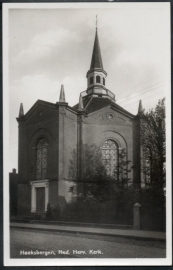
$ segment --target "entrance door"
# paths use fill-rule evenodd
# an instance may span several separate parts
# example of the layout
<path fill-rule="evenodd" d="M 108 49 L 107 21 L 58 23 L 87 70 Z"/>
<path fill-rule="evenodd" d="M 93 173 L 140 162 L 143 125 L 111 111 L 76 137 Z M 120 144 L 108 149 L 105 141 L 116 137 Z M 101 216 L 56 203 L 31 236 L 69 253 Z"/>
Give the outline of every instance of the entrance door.
<path fill-rule="evenodd" d="M 36 212 L 45 212 L 45 187 L 38 187 L 40 188 L 36 188 Z"/>

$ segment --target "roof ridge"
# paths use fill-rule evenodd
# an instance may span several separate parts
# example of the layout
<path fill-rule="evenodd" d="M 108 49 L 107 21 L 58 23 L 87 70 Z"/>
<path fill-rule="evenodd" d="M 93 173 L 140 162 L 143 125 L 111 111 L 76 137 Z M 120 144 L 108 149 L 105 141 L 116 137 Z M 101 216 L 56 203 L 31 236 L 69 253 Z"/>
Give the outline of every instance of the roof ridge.
<path fill-rule="evenodd" d="M 38 99 L 33 105 L 26 113 L 24 116 L 27 117 L 28 117 L 28 116 L 37 105 L 42 104 L 46 105 L 50 105 L 55 108 L 56 108 L 56 104 L 54 103 L 53 103 L 46 101 Z"/>
<path fill-rule="evenodd" d="M 123 110 L 123 111 L 132 116 L 136 116 L 135 115 L 131 113 L 116 103 L 112 102 L 111 101 L 112 105 L 113 105 L 119 109 Z"/>
<path fill-rule="evenodd" d="M 91 97 L 87 103 L 85 107 L 86 110 L 87 107 L 90 103 L 92 101 L 93 97 Z"/>

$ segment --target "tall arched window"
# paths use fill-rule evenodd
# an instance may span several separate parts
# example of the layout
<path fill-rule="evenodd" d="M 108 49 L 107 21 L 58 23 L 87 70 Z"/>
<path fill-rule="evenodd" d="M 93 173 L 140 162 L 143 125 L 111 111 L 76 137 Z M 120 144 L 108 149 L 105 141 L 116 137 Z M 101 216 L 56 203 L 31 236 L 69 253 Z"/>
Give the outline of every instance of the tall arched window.
<path fill-rule="evenodd" d="M 103 78 L 103 85 L 105 85 L 105 78 Z"/>
<path fill-rule="evenodd" d="M 93 77 L 94 76 L 90 77 L 90 85 L 93 84 Z"/>
<path fill-rule="evenodd" d="M 97 75 L 96 78 L 96 83 L 100 83 L 100 76 Z"/>
<path fill-rule="evenodd" d="M 43 137 L 37 141 L 36 150 L 36 179 L 38 180 L 42 180 L 46 179 L 47 175 L 47 146 L 48 144 L 45 138 Z"/>
<path fill-rule="evenodd" d="M 107 172 L 108 175 L 113 176 L 117 179 L 118 175 L 118 146 L 116 142 L 110 139 L 109 139 L 105 141 L 102 146 L 102 160 L 104 165 L 105 165 Z"/>

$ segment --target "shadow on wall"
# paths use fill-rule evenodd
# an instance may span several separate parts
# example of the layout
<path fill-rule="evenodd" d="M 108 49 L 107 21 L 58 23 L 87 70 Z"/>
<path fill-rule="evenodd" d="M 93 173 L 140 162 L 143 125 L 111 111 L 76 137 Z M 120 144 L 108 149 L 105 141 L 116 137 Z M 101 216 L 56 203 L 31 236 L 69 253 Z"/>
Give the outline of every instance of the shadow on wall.
<path fill-rule="evenodd" d="M 18 174 L 16 173 L 16 169 L 13 169 L 11 174 L 10 172 L 9 175 L 9 180 L 10 196 L 10 216 L 16 216 L 17 214 L 17 209 L 18 193 Z"/>

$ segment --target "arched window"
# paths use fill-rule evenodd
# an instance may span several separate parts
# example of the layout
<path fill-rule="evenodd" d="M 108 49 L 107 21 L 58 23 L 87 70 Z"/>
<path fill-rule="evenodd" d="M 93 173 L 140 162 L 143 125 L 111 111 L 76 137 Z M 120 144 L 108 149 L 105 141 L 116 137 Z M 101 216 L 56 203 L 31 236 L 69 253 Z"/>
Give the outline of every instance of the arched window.
<path fill-rule="evenodd" d="M 100 76 L 97 75 L 96 78 L 96 83 L 100 83 Z"/>
<path fill-rule="evenodd" d="M 102 160 L 104 165 L 105 165 L 107 172 L 108 175 L 113 176 L 117 179 L 118 175 L 118 146 L 116 142 L 110 139 L 104 142 L 102 146 Z"/>
<path fill-rule="evenodd" d="M 47 146 L 48 144 L 44 137 L 42 137 L 37 141 L 36 150 L 36 179 L 38 180 L 42 180 L 46 179 L 47 175 Z"/>
<path fill-rule="evenodd" d="M 103 78 L 103 85 L 105 85 L 105 78 Z"/>
<path fill-rule="evenodd" d="M 90 77 L 90 85 L 93 84 L 93 77 L 94 76 Z"/>

